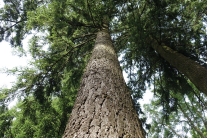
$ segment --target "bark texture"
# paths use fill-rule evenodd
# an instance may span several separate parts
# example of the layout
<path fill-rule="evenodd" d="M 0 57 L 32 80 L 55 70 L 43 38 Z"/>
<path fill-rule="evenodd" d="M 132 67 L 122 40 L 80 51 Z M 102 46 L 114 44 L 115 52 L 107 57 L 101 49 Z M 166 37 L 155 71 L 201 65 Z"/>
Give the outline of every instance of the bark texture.
<path fill-rule="evenodd" d="M 183 73 L 184 75 L 190 79 L 190 80 L 199 90 L 207 95 L 207 69 L 196 62 L 181 54 L 176 51 L 175 51 L 168 47 L 164 44 L 163 43 L 160 45 L 155 41 L 157 40 L 153 40 L 152 47 L 153 48 L 166 60 L 173 66 Z"/>
<path fill-rule="evenodd" d="M 80 86 L 75 104 L 64 133 L 63 138 L 144 138 L 145 134 L 138 116 L 134 108 L 131 97 L 124 80 L 117 56 L 115 52 L 107 26 L 102 30 L 98 32 L 97 37 L 95 42 L 95 46 L 90 60 L 86 67 Z"/>

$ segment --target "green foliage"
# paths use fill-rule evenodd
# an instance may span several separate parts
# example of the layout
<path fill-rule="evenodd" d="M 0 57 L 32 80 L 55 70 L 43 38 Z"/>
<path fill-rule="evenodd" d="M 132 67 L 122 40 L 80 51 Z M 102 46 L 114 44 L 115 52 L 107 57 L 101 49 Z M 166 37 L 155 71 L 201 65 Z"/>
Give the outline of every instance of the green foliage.
<path fill-rule="evenodd" d="M 15 138 L 18 137 L 20 138 L 25 137 L 58 137 L 56 138 L 61 137 L 64 131 L 64 126 L 65 126 L 68 118 L 73 106 L 73 101 L 68 100 L 66 103 L 67 97 L 66 95 L 64 98 L 53 98 L 53 101 L 52 101 L 50 106 L 48 106 L 47 110 L 42 111 L 42 105 L 35 101 L 34 98 L 30 97 L 27 98 L 22 101 L 15 107 L 17 112 L 14 115 L 15 119 L 12 123 L 12 127 L 11 131 L 13 134 Z"/>
<path fill-rule="evenodd" d="M 7 107 L 3 104 L 0 106 L 0 121 L 1 119 L 0 124 L 0 137 L 5 137 L 3 136 L 12 137 L 11 128 L 12 121 L 13 117 L 10 113 L 10 112 Z"/>
<path fill-rule="evenodd" d="M 30 31 L 26 29 L 27 19 L 28 19 L 27 14 L 28 11 L 32 11 L 36 9 L 38 6 L 39 5 L 44 3 L 43 1 L 35 0 L 4 0 L 4 7 L 0 9 L 0 19 L 1 23 L 0 30 L 0 42 L 3 40 L 9 41 L 11 45 L 12 46 L 16 47 L 17 46 L 22 46 L 22 40 L 24 39 L 25 35 L 30 33 Z"/>

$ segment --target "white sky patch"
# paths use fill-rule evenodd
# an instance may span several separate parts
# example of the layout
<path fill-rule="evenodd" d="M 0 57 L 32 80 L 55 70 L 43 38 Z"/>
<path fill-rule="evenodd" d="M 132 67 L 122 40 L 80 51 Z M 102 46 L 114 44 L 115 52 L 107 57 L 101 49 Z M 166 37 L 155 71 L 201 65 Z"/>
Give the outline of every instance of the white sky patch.
<path fill-rule="evenodd" d="M 31 60 L 31 56 L 27 55 L 25 58 L 25 56 L 19 57 L 18 55 L 14 55 L 15 52 L 13 51 L 16 51 L 14 47 L 13 49 L 10 44 L 8 42 L 4 41 L 3 40 L 0 44 L 0 78 L 0 88 L 12 88 L 13 83 L 15 83 L 17 79 L 17 77 L 13 75 L 9 75 L 5 73 L 2 73 L 2 69 L 3 70 L 7 68 L 8 69 L 13 69 L 13 68 L 22 66 L 23 67 L 28 66 L 29 61 Z M 23 42 L 23 47 L 27 52 L 29 47 L 28 45 L 28 42 L 31 37 L 32 36 L 28 36 Z M 9 106 L 8 106 L 10 110 L 13 106 L 15 106 L 18 100 L 16 98 L 14 101 L 10 102 Z"/>
<path fill-rule="evenodd" d="M 13 49 L 10 44 L 8 42 L 4 41 L 0 43 L 0 69 L 9 68 L 7 69 L 12 69 L 15 67 L 23 66 L 21 67 L 27 66 L 27 65 L 31 59 L 31 57 L 29 55 L 20 57 L 19 56 L 14 54 L 15 52 L 13 51 L 16 51 L 14 47 Z M 0 73 L 0 87 L 5 86 L 7 86 L 7 88 L 11 88 L 11 82 L 13 82 L 17 79 L 15 78 L 17 77 L 9 75 L 4 73 L 5 74 Z M 23 42 L 23 47 L 27 52 L 28 50 L 28 40 L 32 37 L 27 37 Z"/>

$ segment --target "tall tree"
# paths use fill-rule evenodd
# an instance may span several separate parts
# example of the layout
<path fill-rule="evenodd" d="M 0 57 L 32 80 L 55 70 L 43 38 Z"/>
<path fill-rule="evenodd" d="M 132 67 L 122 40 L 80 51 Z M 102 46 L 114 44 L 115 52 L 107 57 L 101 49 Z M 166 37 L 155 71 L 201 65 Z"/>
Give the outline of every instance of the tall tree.
<path fill-rule="evenodd" d="M 86 67 L 85 72 L 83 75 L 79 90 L 76 101 L 64 134 L 63 138 L 80 137 L 109 137 L 113 138 L 120 137 L 127 137 L 142 138 L 146 136 L 142 128 L 142 125 L 134 108 L 133 103 L 123 77 L 119 62 L 110 37 L 108 24 L 104 19 L 103 26 L 97 34 L 97 37 L 95 42 L 95 46 L 92 53 L 91 58 Z"/>

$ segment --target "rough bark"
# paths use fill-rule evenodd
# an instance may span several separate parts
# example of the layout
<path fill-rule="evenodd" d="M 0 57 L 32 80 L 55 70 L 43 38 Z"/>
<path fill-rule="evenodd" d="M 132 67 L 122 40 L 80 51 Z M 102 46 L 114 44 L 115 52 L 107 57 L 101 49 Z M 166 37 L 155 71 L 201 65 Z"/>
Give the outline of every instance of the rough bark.
<path fill-rule="evenodd" d="M 181 54 L 176 51 L 172 50 L 171 48 L 167 46 L 163 43 L 160 45 L 158 44 L 156 40 L 152 40 L 152 48 L 156 50 L 159 54 L 173 66 L 183 73 L 186 77 L 188 77 L 193 84 L 202 92 L 206 95 L 207 95 L 207 69 L 196 62 L 185 56 Z"/>
<path fill-rule="evenodd" d="M 98 32 L 91 58 L 86 67 L 82 79 L 80 86 L 75 104 L 71 114 L 63 136 L 62 138 L 144 138 L 145 134 L 138 116 L 134 108 L 132 100 L 123 77 L 122 73 L 117 56 L 115 52 L 107 26 L 105 24 L 105 28 Z"/>

